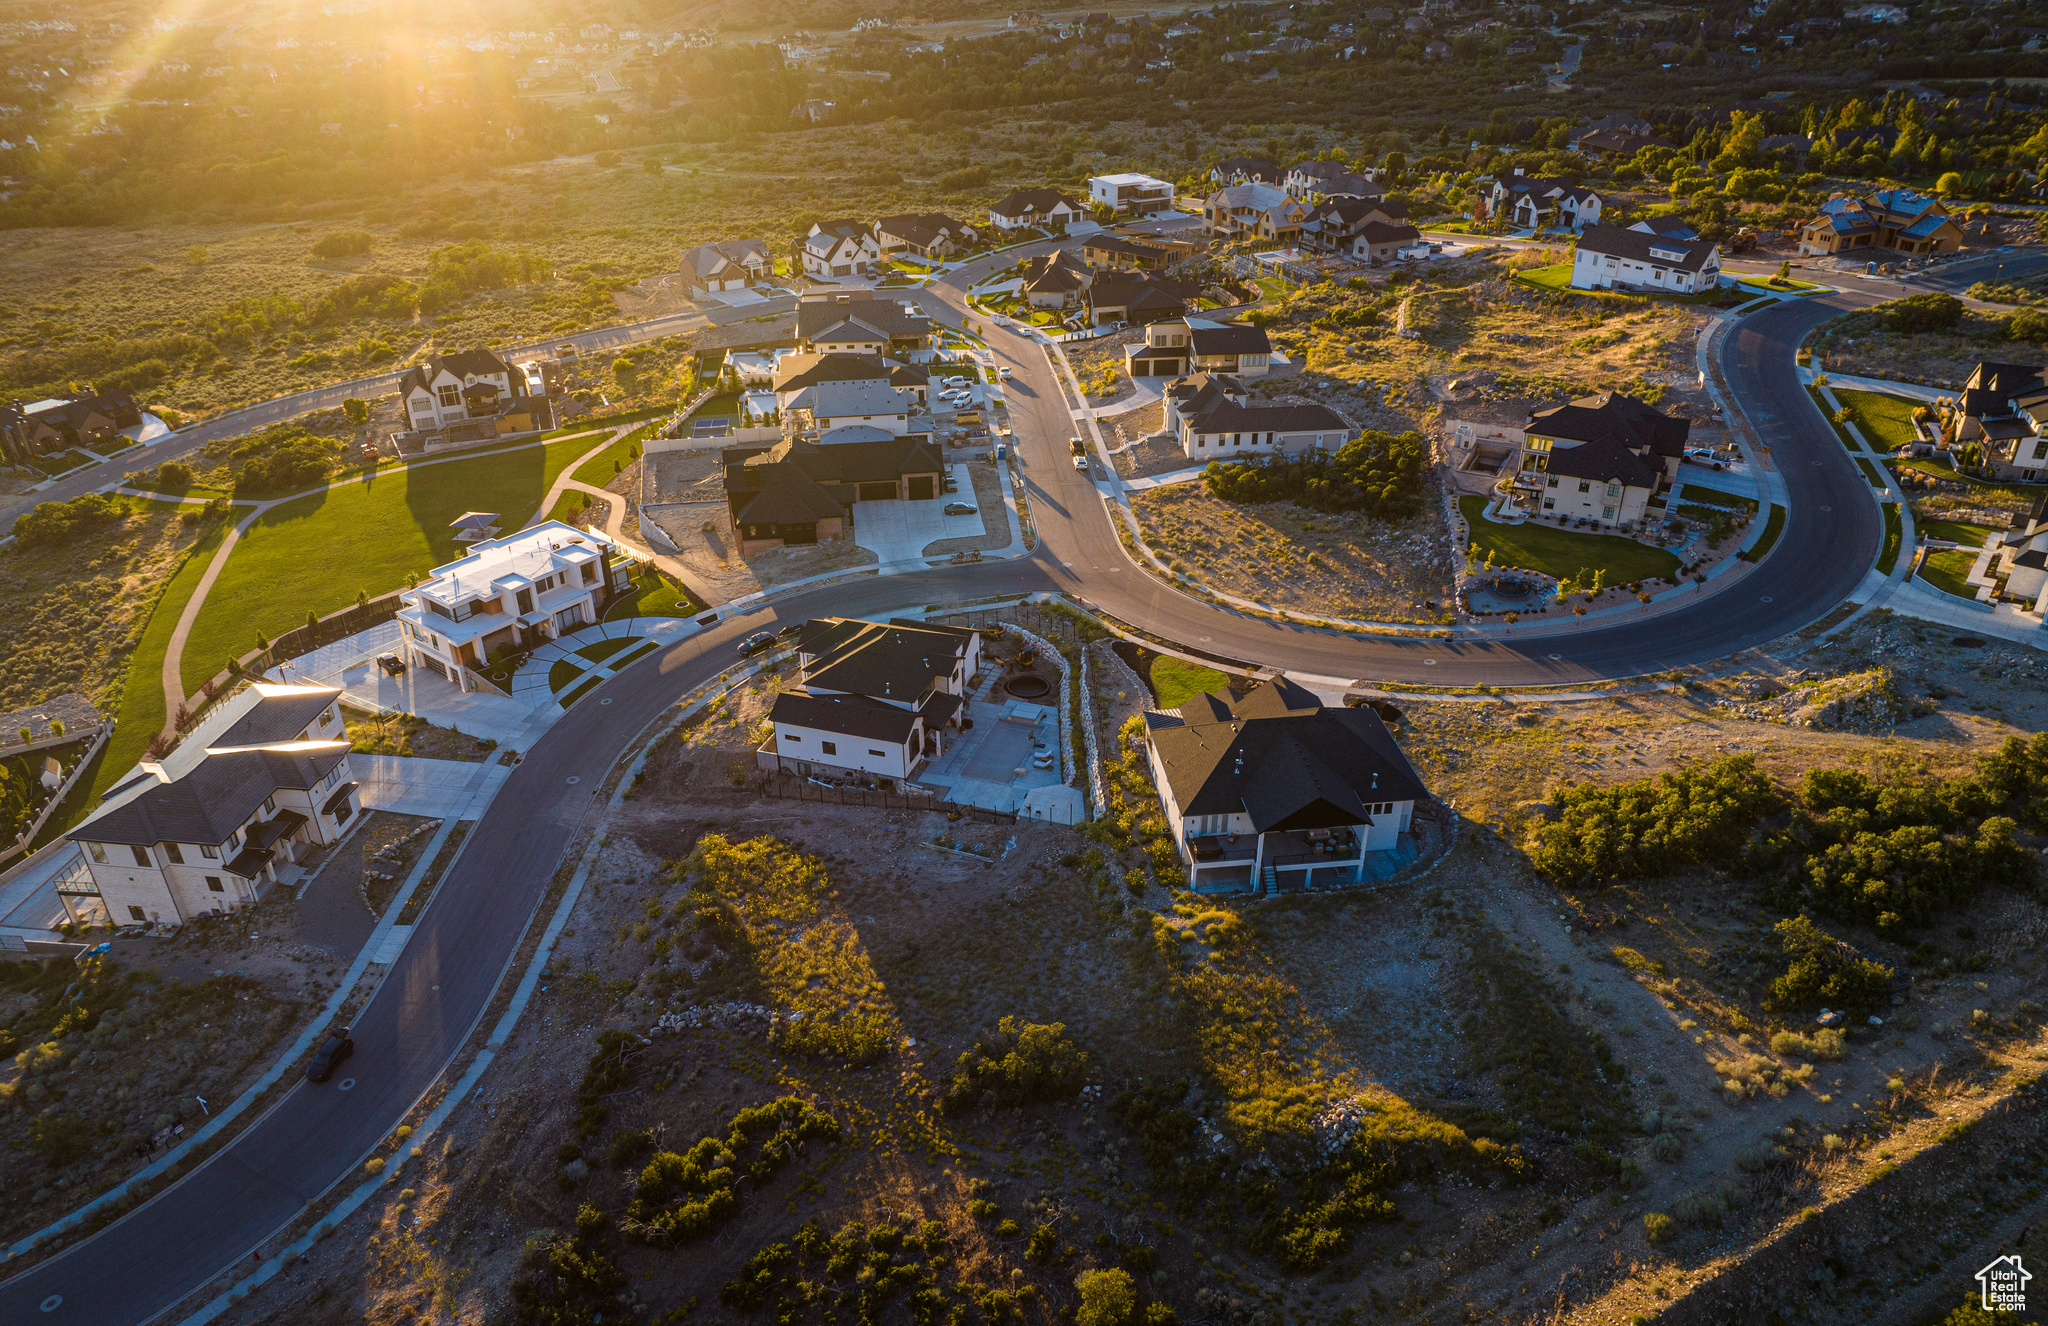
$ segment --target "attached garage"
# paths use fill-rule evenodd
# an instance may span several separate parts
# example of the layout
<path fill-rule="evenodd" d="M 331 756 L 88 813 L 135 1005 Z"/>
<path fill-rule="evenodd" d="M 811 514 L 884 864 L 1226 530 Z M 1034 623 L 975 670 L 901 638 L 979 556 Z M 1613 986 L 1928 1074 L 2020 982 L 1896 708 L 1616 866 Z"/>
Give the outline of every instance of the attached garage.
<path fill-rule="evenodd" d="M 908 495 L 911 500 L 930 500 L 936 496 L 934 477 L 929 475 L 915 475 L 908 478 Z"/>
<path fill-rule="evenodd" d="M 858 485 L 858 501 L 868 501 L 892 500 L 898 497 L 897 483 L 892 482 L 863 482 Z"/>

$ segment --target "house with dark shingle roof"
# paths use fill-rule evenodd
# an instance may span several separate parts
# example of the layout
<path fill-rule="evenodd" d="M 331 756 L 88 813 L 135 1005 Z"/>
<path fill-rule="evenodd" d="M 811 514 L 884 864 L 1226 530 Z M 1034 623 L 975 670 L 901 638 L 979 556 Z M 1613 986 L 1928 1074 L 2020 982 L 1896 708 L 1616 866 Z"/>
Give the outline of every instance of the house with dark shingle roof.
<path fill-rule="evenodd" d="M 1097 325 L 1123 323 L 1135 326 L 1181 318 L 1197 291 L 1192 283 L 1137 273 L 1110 272 L 1098 275 L 1087 290 L 1090 323 Z"/>
<path fill-rule="evenodd" d="M 1177 850 L 1195 892 L 1265 894 L 1345 886 L 1389 874 L 1414 855 L 1413 820 L 1415 805 L 1430 795 L 1378 715 L 1369 708 L 1332 707 L 1284 676 L 1244 689 L 1233 687 L 1196 696 L 1173 711 L 1144 713 L 1150 764 Z"/>
<path fill-rule="evenodd" d="M 507 359 L 482 346 L 435 356 L 409 369 L 400 378 L 396 389 L 409 428 L 417 432 L 431 432 L 469 421 L 498 421 L 496 432 L 528 431 L 535 427 L 552 427 L 552 417 L 543 398 L 534 400 L 527 391 L 527 376 Z"/>
<path fill-rule="evenodd" d="M 1272 355 L 1271 340 L 1263 328 L 1231 323 L 1188 322 L 1192 371 L 1230 374 L 1239 378 L 1262 377 L 1269 371 Z"/>
<path fill-rule="evenodd" d="M 883 622 L 844 618 L 813 618 L 804 624 L 797 647 L 798 679 L 778 693 L 769 716 L 774 732 L 756 753 L 759 767 L 805 775 L 847 772 L 905 781 L 950 743 L 979 667 L 980 639 L 976 631 L 899 619 Z"/>
<path fill-rule="evenodd" d="M 24 463 L 35 454 L 58 451 L 82 444 L 91 447 L 118 443 L 120 430 L 141 424 L 141 409 L 127 392 L 93 393 L 88 385 L 82 395 L 0 406 L 0 454 L 13 463 Z"/>
<path fill-rule="evenodd" d="M 1355 425 L 1333 409 L 1316 403 L 1251 405 L 1243 384 L 1232 375 L 1200 371 L 1168 384 L 1163 392 L 1165 425 L 1192 461 L 1234 461 L 1320 450 L 1335 452 L 1359 435 Z"/>
<path fill-rule="evenodd" d="M 1087 263 L 1068 250 L 1057 249 L 1049 253 L 1022 260 L 1017 267 L 1020 279 L 1020 292 L 1031 307 L 1065 309 L 1081 306 L 1094 279 L 1094 271 Z"/>
<path fill-rule="evenodd" d="M 1581 520 L 1600 525 L 1630 526 L 1644 519 L 1650 497 L 1677 476 L 1691 421 L 1663 413 L 1637 398 L 1611 391 L 1532 412 L 1524 427 L 1523 447 L 1513 489 L 1520 504 L 1533 513 L 1563 521 Z"/>
<path fill-rule="evenodd" d="M 807 545 L 846 537 L 853 526 L 857 502 L 901 500 L 935 500 L 941 496 L 942 456 L 926 434 L 906 434 L 871 440 L 822 442 L 790 439 L 768 447 L 733 447 L 722 452 L 729 519 L 743 558 L 777 547 Z"/>
<path fill-rule="evenodd" d="M 114 924 L 179 925 L 197 915 L 234 910 L 254 903 L 282 877 L 297 877 L 296 864 L 306 849 L 336 842 L 360 810 L 349 762 L 350 746 L 338 708 L 339 688 L 256 682 L 220 702 L 181 743 L 159 760 L 146 760 L 110 791 L 95 812 L 64 836 L 79 846 L 83 866 Z"/>
<path fill-rule="evenodd" d="M 1630 227 L 1601 224 L 1588 227 L 1579 237 L 1574 250 L 1571 286 L 1580 289 L 1614 289 L 1659 290 L 1685 294 L 1699 293 L 1718 286 L 1721 254 L 1717 243 L 1697 238 L 1686 239 Z"/>
<path fill-rule="evenodd" d="M 1994 478 L 2003 481 L 2037 482 L 2048 478 L 2048 386 L 2042 366 L 1986 362 L 1979 363 L 1945 412 L 1944 425 L 1953 442 L 1979 444 Z"/>
<path fill-rule="evenodd" d="M 1210 180 L 1222 187 L 1253 183 L 1278 185 L 1282 174 L 1271 160 L 1254 157 L 1240 157 L 1219 161 L 1209 173 Z"/>
<path fill-rule="evenodd" d="M 901 356 L 910 356 L 928 347 L 933 327 L 928 316 L 866 287 L 826 287 L 802 294 L 796 312 L 796 340 L 806 352 Z"/>
<path fill-rule="evenodd" d="M 942 259 L 973 242 L 976 234 L 971 227 L 947 215 L 936 212 L 900 214 L 881 217 L 875 225 L 875 232 L 883 257 L 907 252 L 931 259 Z"/>
<path fill-rule="evenodd" d="M 1046 229 L 1056 234 L 1063 233 L 1069 225 L 1086 219 L 1086 207 L 1055 188 L 1021 188 L 1013 191 L 990 208 L 990 224 L 999 230 L 1008 231 L 1036 228 Z"/>
<path fill-rule="evenodd" d="M 768 244 L 764 239 L 752 238 L 734 241 L 724 241 L 701 245 L 684 252 L 680 264 L 681 273 L 691 288 L 719 292 L 743 289 L 751 282 L 762 280 L 773 273 L 773 261 Z"/>
<path fill-rule="evenodd" d="M 1488 196 L 1488 214 L 1516 227 L 1538 229 L 1561 225 L 1578 231 L 1599 222 L 1602 208 L 1601 196 L 1593 189 L 1573 184 L 1568 178 L 1526 177 L 1517 166 L 1513 173 L 1496 179 Z"/>

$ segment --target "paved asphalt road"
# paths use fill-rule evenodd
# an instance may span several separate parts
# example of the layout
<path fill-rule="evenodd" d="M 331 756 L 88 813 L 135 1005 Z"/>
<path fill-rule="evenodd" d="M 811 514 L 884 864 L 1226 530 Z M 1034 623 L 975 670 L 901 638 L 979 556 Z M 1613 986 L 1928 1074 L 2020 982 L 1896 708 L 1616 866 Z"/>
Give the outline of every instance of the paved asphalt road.
<path fill-rule="evenodd" d="M 138 455 L 119 457 L 63 480 L 37 493 L 0 498 L 0 534 L 11 528 L 16 518 L 40 502 L 67 500 L 117 483 L 126 470 L 191 455 L 213 441 L 238 435 L 318 409 L 334 408 L 349 397 L 379 394 L 392 390 L 404 370 L 394 370 L 362 379 L 304 391 L 222 414 L 149 448 Z M 788 312 L 795 307 L 794 297 L 780 296 L 757 305 L 677 314 L 502 348 L 504 353 L 570 344 L 585 352 L 615 347 L 695 329 L 704 325 L 718 326 L 770 313 Z"/>
<path fill-rule="evenodd" d="M 1173 591 L 1131 565 L 1114 537 L 1095 484 L 1072 469 L 1065 442 L 1074 432 L 1041 346 L 1011 332 L 991 331 L 996 356 L 1016 373 L 1009 394 L 1039 546 L 1033 557 L 855 582 L 782 599 L 755 613 L 732 618 L 630 667 L 589 694 L 531 750 L 493 801 L 390 975 L 357 1020 L 349 1087 L 300 1083 L 210 1161 L 133 1213 L 0 1286 L 0 1322 L 126 1326 L 150 1321 L 233 1265 L 334 1185 L 358 1173 L 368 1153 L 431 1087 L 479 1021 L 616 754 L 681 693 L 735 662 L 734 643 L 754 630 L 819 614 L 877 615 L 953 598 L 1020 590 L 1068 590 L 1143 628 L 1221 653 L 1332 678 L 1443 683 L 1562 683 L 1640 673 L 1712 658 L 1797 628 L 1836 605 L 1874 559 L 1883 525 L 1863 477 L 1795 381 L 1791 350 L 1811 325 L 1866 298 L 1783 303 L 1746 318 L 1724 347 L 1723 366 L 1783 471 L 1793 508 L 1779 545 L 1737 589 L 1705 598 L 1693 612 L 1537 641 L 1445 641 L 1339 636 L 1232 615 Z M 971 271 L 926 294 L 956 319 Z"/>

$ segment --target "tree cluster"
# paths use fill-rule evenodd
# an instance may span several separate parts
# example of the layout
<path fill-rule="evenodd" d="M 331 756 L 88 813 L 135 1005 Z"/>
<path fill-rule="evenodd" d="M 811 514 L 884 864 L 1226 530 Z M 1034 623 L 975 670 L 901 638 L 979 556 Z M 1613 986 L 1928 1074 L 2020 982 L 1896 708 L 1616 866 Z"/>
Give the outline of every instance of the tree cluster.
<path fill-rule="evenodd" d="M 1259 504 L 1284 501 L 1326 513 L 1361 511 L 1383 519 L 1404 519 L 1419 511 L 1424 498 L 1429 450 L 1421 435 L 1409 430 L 1398 435 L 1376 430 L 1368 430 L 1333 453 L 1319 449 L 1302 454 L 1232 462 L 1211 462 L 1202 477 L 1210 494 L 1232 503 Z"/>

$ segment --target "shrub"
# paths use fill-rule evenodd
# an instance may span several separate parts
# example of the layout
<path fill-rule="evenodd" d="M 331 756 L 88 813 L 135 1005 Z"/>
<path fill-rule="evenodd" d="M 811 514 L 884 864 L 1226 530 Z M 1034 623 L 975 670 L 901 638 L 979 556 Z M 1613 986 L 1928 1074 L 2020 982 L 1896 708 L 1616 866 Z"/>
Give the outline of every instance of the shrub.
<path fill-rule="evenodd" d="M 513 1326 L 557 1326 L 561 1323 L 597 1321 L 601 1313 L 614 1311 L 627 1282 L 626 1273 L 613 1262 L 599 1242 L 605 1231 L 605 1218 L 597 1208 L 585 1203 L 578 1211 L 575 1234 L 566 1237 L 549 1232 L 529 1242 L 511 1290 Z"/>
<path fill-rule="evenodd" d="M 1719 1225 L 1726 1215 L 1746 1204 L 1749 1193 L 1744 1186 L 1734 1181 L 1724 1181 L 1701 1191 L 1685 1195 L 1671 1205 L 1670 1216 L 1683 1225 Z"/>
<path fill-rule="evenodd" d="M 615 1168 L 626 1168 L 654 1148 L 654 1134 L 651 1128 L 621 1129 L 611 1139 L 608 1150 L 608 1161 Z"/>
<path fill-rule="evenodd" d="M 956 1114 L 984 1101 L 1001 1106 L 1012 1107 L 1036 1100 L 1059 1098 L 1076 1094 L 1084 1083 L 1090 1060 L 1088 1054 L 1067 1036 L 1064 1025 L 1020 1023 L 1012 1015 L 1001 1018 L 997 1030 L 962 1054 L 939 1102 L 943 1111 Z"/>
<path fill-rule="evenodd" d="M 327 259 L 357 256 L 367 252 L 374 246 L 375 238 L 370 232 L 358 229 L 330 232 L 315 242 L 311 250 L 314 256 Z"/>
<path fill-rule="evenodd" d="M 1558 882 L 1607 881 L 1667 873 L 1681 868 L 1729 859 L 1739 853 L 1752 826 L 1783 803 L 1780 794 L 1749 756 L 1736 756 L 1700 768 L 1606 788 L 1585 784 L 1565 784 L 1551 798 L 1559 807 L 1559 820 L 1539 829 L 1530 854 L 1539 872 Z"/>
<path fill-rule="evenodd" d="M 1131 1276 L 1121 1268 L 1085 1272 L 1076 1279 L 1075 1284 L 1079 1297 L 1074 1326 L 1127 1326 L 1136 1315 L 1136 1295 Z"/>
<path fill-rule="evenodd" d="M 1421 508 L 1429 449 L 1420 434 L 1410 431 L 1396 435 L 1369 429 L 1334 453 L 1315 451 L 1299 457 L 1275 457 L 1254 461 L 1212 462 L 1202 474 L 1208 492 L 1224 501 L 1251 504 L 1287 501 L 1322 512 L 1364 511 L 1385 519 L 1403 519 Z"/>
<path fill-rule="evenodd" d="M 13 532 L 22 547 L 53 546 L 71 543 L 127 515 L 129 510 L 123 501 L 105 494 L 85 494 L 63 502 L 42 502 L 16 519 Z"/>
<path fill-rule="evenodd" d="M 1846 1033 L 1842 1030 L 1829 1028 L 1810 1035 L 1787 1030 L 1774 1033 L 1770 1041 L 1773 1052 L 1786 1057 L 1796 1057 L 1810 1060 L 1837 1061 L 1847 1057 Z"/>
<path fill-rule="evenodd" d="M 1034 1227 L 1028 1239 L 1025 1254 L 1026 1259 L 1038 1264 L 1048 1264 L 1057 1257 L 1057 1238 L 1055 1228 L 1050 1224 L 1041 1223 Z"/>
<path fill-rule="evenodd" d="M 1958 325 L 1964 312 L 1964 305 L 1955 296 L 1941 293 L 1925 293 L 1887 302 L 1875 308 L 1888 330 L 1905 334 L 1919 334 L 1952 329 Z"/>
<path fill-rule="evenodd" d="M 1674 1163 L 1683 1158 L 1684 1150 L 1683 1140 L 1674 1133 L 1658 1133 L 1652 1140 L 1650 1147 L 1653 1158 L 1664 1163 Z"/>
<path fill-rule="evenodd" d="M 165 461 L 157 467 L 154 482 L 161 491 L 181 491 L 191 486 L 195 478 L 194 472 L 189 465 L 178 461 Z"/>
<path fill-rule="evenodd" d="M 1643 1217 L 1647 1236 L 1651 1242 L 1663 1242 L 1674 1236 L 1678 1231 L 1678 1222 L 1668 1215 L 1656 1212 L 1650 1212 Z"/>
<path fill-rule="evenodd" d="M 1807 917 L 1795 917 L 1779 922 L 1775 928 L 1790 960 L 1786 973 L 1772 982 L 1771 1001 L 1774 1008 L 1826 1007 L 1856 1009 L 1872 1006 L 1887 996 L 1894 974 L 1891 968 L 1857 954 L 1853 948 L 1823 932 Z"/>

